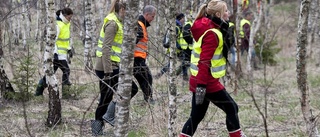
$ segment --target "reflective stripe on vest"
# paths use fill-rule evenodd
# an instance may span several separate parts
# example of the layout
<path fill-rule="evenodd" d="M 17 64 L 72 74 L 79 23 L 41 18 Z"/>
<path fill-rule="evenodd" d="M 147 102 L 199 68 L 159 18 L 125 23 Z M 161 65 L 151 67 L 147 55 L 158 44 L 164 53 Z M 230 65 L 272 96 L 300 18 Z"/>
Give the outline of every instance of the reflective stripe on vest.
<path fill-rule="evenodd" d="M 215 78 L 220 78 L 224 76 L 226 72 L 226 60 L 223 56 L 222 52 L 223 46 L 223 40 L 222 33 L 217 29 L 210 29 L 206 31 L 205 32 L 201 37 L 200 37 L 198 41 L 194 43 L 192 52 L 191 56 L 190 69 L 191 73 L 193 76 L 197 76 L 198 72 L 198 66 L 197 66 L 200 59 L 200 56 L 202 49 L 201 50 L 202 40 L 204 36 L 208 31 L 212 31 L 217 35 L 219 40 L 219 44 L 215 51 L 213 56 L 211 59 L 211 68 L 210 66 L 211 75 Z"/>
<path fill-rule="evenodd" d="M 112 13 L 111 13 L 104 19 L 104 23 L 100 31 L 100 36 L 98 42 L 98 46 L 96 50 L 96 56 L 98 57 L 102 57 L 102 50 L 104 38 L 105 37 L 104 28 L 105 24 L 106 24 L 111 20 L 115 21 L 118 27 L 118 29 L 114 38 L 111 48 L 111 55 L 110 57 L 111 61 L 118 62 L 120 62 L 120 56 L 122 49 L 121 51 L 121 46 L 123 42 L 123 26 L 121 22 L 119 21 L 114 12 Z"/>
<path fill-rule="evenodd" d="M 66 24 L 61 21 L 56 21 L 57 24 L 59 28 L 60 32 L 57 39 L 56 40 L 57 52 L 59 54 L 67 54 L 69 48 L 70 38 L 70 23 L 68 23 Z"/>
<path fill-rule="evenodd" d="M 147 45 L 148 40 L 148 36 L 147 32 L 146 27 L 141 21 L 138 21 L 139 25 L 142 27 L 144 36 L 143 37 L 143 38 L 139 40 L 139 41 L 136 45 L 134 49 L 134 57 L 140 57 L 146 59 L 147 55 L 148 46 Z"/>
<path fill-rule="evenodd" d="M 251 25 L 250 21 L 246 20 L 247 19 L 242 19 L 240 22 L 240 30 L 239 34 L 240 38 L 244 38 L 244 32 L 243 27 L 245 24 L 249 24 L 251 27 Z"/>

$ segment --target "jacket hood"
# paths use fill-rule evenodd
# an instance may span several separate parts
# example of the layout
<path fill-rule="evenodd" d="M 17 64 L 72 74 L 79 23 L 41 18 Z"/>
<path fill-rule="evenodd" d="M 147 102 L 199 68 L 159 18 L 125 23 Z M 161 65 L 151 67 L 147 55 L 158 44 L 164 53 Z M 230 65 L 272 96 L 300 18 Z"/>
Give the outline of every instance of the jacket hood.
<path fill-rule="evenodd" d="M 203 35 L 206 30 L 213 28 L 220 28 L 219 25 L 215 24 L 212 20 L 206 17 L 201 17 L 203 18 L 200 18 L 196 20 L 195 21 L 192 27 L 191 26 L 191 31 L 193 36 L 196 42 L 197 41 L 198 41 L 201 36 Z"/>

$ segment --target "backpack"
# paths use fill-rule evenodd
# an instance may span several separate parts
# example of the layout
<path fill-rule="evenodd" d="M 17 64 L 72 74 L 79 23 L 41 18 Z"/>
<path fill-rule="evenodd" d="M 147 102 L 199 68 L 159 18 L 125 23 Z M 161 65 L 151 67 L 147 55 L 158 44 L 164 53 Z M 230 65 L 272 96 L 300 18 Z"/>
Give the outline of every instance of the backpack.
<path fill-rule="evenodd" d="M 165 48 L 169 48 L 170 46 L 170 38 L 171 34 L 170 33 L 170 29 L 167 29 L 167 30 L 164 37 L 163 42 L 163 47 Z"/>

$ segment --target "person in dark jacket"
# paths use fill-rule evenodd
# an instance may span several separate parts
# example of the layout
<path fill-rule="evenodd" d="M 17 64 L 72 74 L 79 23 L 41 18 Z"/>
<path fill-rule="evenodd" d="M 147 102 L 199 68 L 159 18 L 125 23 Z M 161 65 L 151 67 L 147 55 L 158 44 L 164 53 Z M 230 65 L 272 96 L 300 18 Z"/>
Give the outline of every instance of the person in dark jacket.
<path fill-rule="evenodd" d="M 190 29 L 192 25 L 191 19 L 190 17 L 186 23 L 185 20 L 185 15 L 182 13 L 181 13 L 176 16 L 176 32 L 177 40 L 176 44 L 177 52 L 177 56 L 180 60 L 181 61 L 181 65 L 175 70 L 177 72 L 174 74 L 178 75 L 183 74 L 183 80 L 188 81 L 188 71 L 192 48 L 193 40 L 192 33 L 191 35 Z M 170 65 L 169 61 L 161 70 L 160 72 L 155 75 L 156 80 L 157 79 L 159 78 L 165 73 L 169 70 Z M 167 52 L 169 51 L 168 49 Z"/>
<path fill-rule="evenodd" d="M 223 1 L 219 0 L 211 0 L 208 4 L 204 4 L 199 8 L 200 10 L 192 27 L 191 31 L 195 41 L 192 52 L 190 66 L 191 76 L 189 82 L 189 89 L 192 93 L 192 107 L 190 116 L 183 127 L 180 137 L 190 137 L 194 135 L 198 125 L 202 120 L 206 113 L 210 103 L 212 103 L 222 110 L 226 113 L 226 126 L 230 137 L 245 137 L 245 136 L 240 128 L 240 124 L 238 114 L 238 106 L 226 90 L 224 86 L 220 83 L 219 79 L 225 75 L 226 71 L 226 59 L 222 52 L 224 47 L 224 40 L 227 34 L 227 31 L 229 26 L 227 22 L 229 19 L 229 12 L 227 8 L 227 4 Z"/>

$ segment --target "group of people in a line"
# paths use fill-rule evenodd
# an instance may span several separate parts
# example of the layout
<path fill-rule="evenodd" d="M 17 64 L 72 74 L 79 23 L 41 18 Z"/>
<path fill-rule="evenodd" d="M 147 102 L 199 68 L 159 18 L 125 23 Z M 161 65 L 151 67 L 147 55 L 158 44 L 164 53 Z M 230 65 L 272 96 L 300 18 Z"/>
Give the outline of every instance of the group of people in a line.
<path fill-rule="evenodd" d="M 234 44 L 233 33 L 230 33 L 230 28 L 232 24 L 229 19 L 230 15 L 226 2 L 219 0 L 212 0 L 200 6 L 199 11 L 194 21 L 189 19 L 185 23 L 185 16 L 182 12 L 176 16 L 176 28 L 177 40 L 176 44 L 178 57 L 182 60 L 181 70 L 184 79 L 189 81 L 189 89 L 192 93 L 192 106 L 189 119 L 186 121 L 179 136 L 182 137 L 190 137 L 194 135 L 199 124 L 205 116 L 210 103 L 214 104 L 226 113 L 226 126 L 230 137 L 246 137 L 241 129 L 238 114 L 238 107 L 236 103 L 226 90 L 224 86 L 218 80 L 226 74 L 226 70 L 228 54 Z M 127 5 L 117 0 L 113 0 L 109 12 L 105 18 L 100 33 L 96 51 L 95 72 L 99 80 L 100 97 L 99 103 L 95 111 L 95 119 L 91 121 L 91 132 L 95 136 L 103 135 L 104 123 L 106 122 L 113 126 L 115 123 L 115 110 L 117 102 L 113 100 L 113 95 L 117 90 L 121 57 L 124 29 L 123 23 L 126 12 Z M 157 9 L 153 5 L 148 5 L 143 8 L 142 13 L 137 19 L 136 40 L 134 51 L 134 66 L 133 75 L 136 78 L 144 96 L 144 100 L 149 103 L 154 103 L 152 92 L 152 85 L 153 81 L 151 73 L 146 61 L 148 54 L 148 33 L 147 29 L 156 16 Z M 71 48 L 69 43 L 70 35 L 70 21 L 73 14 L 71 8 L 65 8 L 56 12 L 57 18 L 57 34 L 54 58 L 54 72 L 59 68 L 63 71 L 62 93 L 68 93 L 68 89 L 71 84 L 69 80 L 70 70 L 68 64 L 67 56 L 72 56 Z M 241 27 L 240 33 L 241 43 L 245 43 L 249 41 L 251 13 L 247 12 L 244 18 L 240 23 Z M 43 90 L 47 86 L 45 76 L 38 83 L 35 95 L 38 96 L 43 94 Z M 132 82 L 131 99 L 138 93 L 138 85 Z M 167 69 L 170 64 L 167 64 L 156 77 L 160 77 Z M 248 47 L 242 46 L 241 51 L 246 51 Z M 188 75 L 188 67 L 190 67 L 190 78 Z"/>

